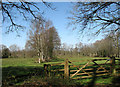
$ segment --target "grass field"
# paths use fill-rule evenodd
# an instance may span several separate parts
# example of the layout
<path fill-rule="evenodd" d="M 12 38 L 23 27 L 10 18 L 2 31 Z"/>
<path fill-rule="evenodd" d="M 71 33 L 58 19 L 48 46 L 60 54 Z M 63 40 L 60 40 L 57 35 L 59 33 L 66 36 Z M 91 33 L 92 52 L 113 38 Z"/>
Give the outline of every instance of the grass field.
<path fill-rule="evenodd" d="M 33 82 L 33 84 L 36 84 L 36 82 L 40 84 L 48 84 L 48 83 L 52 85 L 61 85 L 59 84 L 66 85 L 71 85 L 75 84 L 79 85 L 77 84 L 83 85 L 87 85 L 94 79 L 89 79 L 73 80 L 69 80 L 61 79 L 59 78 L 60 81 L 56 81 L 58 80 L 55 76 L 54 78 L 52 77 L 46 78 L 44 74 L 44 72 L 43 65 L 45 64 L 49 64 L 60 63 L 64 62 L 64 60 L 68 58 L 68 60 L 73 61 L 78 61 L 73 63 L 76 65 L 83 64 L 84 64 L 88 62 L 90 60 L 95 59 L 99 59 L 96 57 L 97 58 L 90 57 L 92 58 L 88 57 L 83 57 L 71 56 L 73 57 L 69 56 L 64 56 L 64 57 L 59 56 L 57 59 L 53 59 L 49 62 L 41 63 L 42 64 L 36 63 L 35 62 L 36 58 L 10 58 L 0 59 L 1 61 L 2 59 L 2 81 L 3 85 L 22 85 L 27 83 L 31 84 L 29 83 Z M 95 79 L 95 83 L 93 84 L 102 84 L 104 85 L 113 84 L 113 83 L 115 79 L 116 78 L 110 77 L 105 78 L 101 77 L 99 77 Z M 101 62 L 97 62 L 99 63 L 103 63 L 106 61 L 99 61 Z M 53 79 L 55 80 L 50 80 Z M 116 79 L 118 79 L 117 77 Z"/>

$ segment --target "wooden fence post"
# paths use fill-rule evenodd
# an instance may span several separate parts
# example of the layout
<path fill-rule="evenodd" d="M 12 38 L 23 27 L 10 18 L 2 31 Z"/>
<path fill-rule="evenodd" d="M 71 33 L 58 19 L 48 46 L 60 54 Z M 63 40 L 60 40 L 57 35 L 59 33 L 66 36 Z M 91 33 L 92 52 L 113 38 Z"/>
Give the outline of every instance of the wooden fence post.
<path fill-rule="evenodd" d="M 51 72 L 51 65 L 49 64 L 44 64 L 44 72 L 46 76 L 50 76 Z"/>
<path fill-rule="evenodd" d="M 44 72 L 46 76 L 47 74 L 47 66 L 48 65 L 44 64 Z"/>
<path fill-rule="evenodd" d="M 51 74 L 51 66 L 52 65 L 48 64 L 48 76 L 52 75 Z"/>
<path fill-rule="evenodd" d="M 69 78 L 69 68 L 68 59 L 65 60 L 64 71 L 64 76 L 67 78 Z"/>
<path fill-rule="evenodd" d="M 115 57 L 114 56 L 110 57 L 111 59 L 110 64 L 111 62 L 111 68 L 110 68 L 112 76 L 113 75 L 117 74 L 116 73 L 115 64 Z"/>

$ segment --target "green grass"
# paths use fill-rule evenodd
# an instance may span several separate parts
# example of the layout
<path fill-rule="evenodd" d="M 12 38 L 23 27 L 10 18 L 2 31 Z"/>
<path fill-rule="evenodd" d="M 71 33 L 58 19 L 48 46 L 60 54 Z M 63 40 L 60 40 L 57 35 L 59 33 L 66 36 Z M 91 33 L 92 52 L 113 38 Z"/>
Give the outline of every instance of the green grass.
<path fill-rule="evenodd" d="M 36 59 L 37 58 L 33 59 L 35 58 L 4 58 L 6 59 L 2 59 L 2 67 L 11 67 L 9 66 L 14 67 L 18 66 L 16 67 L 21 66 L 21 67 L 24 66 L 42 66 L 44 64 L 34 63 Z"/>
<path fill-rule="evenodd" d="M 33 81 L 34 79 L 35 78 L 36 78 L 35 80 L 39 81 L 40 81 L 41 78 L 43 82 L 46 82 L 50 84 L 49 81 L 51 78 L 48 79 L 48 81 L 45 77 L 43 67 L 44 64 L 53 64 L 65 62 L 63 61 L 67 59 L 70 60 L 72 63 L 72 61 L 76 61 L 78 62 L 73 62 L 73 64 L 78 65 L 82 65 L 86 63 L 90 60 L 95 59 L 100 59 L 100 57 L 86 57 L 70 56 L 60 56 L 56 59 L 52 59 L 50 62 L 40 63 L 42 64 L 36 63 L 35 62 L 36 58 L 10 58 L 0 59 L 1 61 L 2 59 L 2 77 L 3 77 L 2 79 L 3 85 L 18 85 L 25 84 L 27 82 Z M 57 83 L 59 84 L 57 85 L 62 84 L 68 84 L 72 83 L 70 84 L 76 84 L 87 85 L 94 79 L 92 78 L 88 79 L 84 79 L 76 80 L 72 80 L 73 83 L 70 82 L 72 81 L 69 81 L 65 83 L 63 83 L 64 82 L 64 79 L 62 82 L 62 78 L 61 81 L 62 83 Z M 113 78 L 108 76 L 107 78 L 103 77 L 99 77 L 95 79 L 95 84 L 112 84 Z M 103 63 L 106 61 L 101 61 L 96 63 L 100 64 L 98 63 Z M 55 82 L 54 80 L 52 83 L 51 81 L 51 85 Z M 56 68 L 60 68 L 58 67 L 53 67 Z M 38 77 L 39 78 L 38 80 L 36 77 Z M 63 67 L 64 66 L 60 67 L 63 68 Z M 54 78 L 55 80 L 57 79 L 55 78 Z"/>

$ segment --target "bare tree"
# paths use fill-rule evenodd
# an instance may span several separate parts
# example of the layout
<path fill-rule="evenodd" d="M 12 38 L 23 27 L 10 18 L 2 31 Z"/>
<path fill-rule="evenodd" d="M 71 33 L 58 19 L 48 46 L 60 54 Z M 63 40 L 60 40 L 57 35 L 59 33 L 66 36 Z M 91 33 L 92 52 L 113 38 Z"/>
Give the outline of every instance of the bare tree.
<path fill-rule="evenodd" d="M 117 38 L 117 48 L 118 50 L 117 49 L 118 54 L 118 58 L 119 58 L 120 50 L 120 32 L 117 32 L 117 36 L 116 34 Z"/>
<path fill-rule="evenodd" d="M 120 20 L 119 11 L 120 7 L 120 2 L 76 2 L 78 3 L 74 3 L 73 11 L 71 12 L 72 16 L 68 18 L 72 21 L 68 24 L 75 26 L 72 28 L 79 28 L 79 29 L 81 33 L 90 31 L 91 30 L 90 34 L 93 31 L 95 35 L 97 35 L 101 32 L 105 32 L 118 31 L 120 28 L 119 29 L 120 24 L 119 20 Z M 114 28 L 112 27 L 113 25 L 114 27 Z"/>
<path fill-rule="evenodd" d="M 25 45 L 25 57 L 32 57 L 36 56 L 36 52 L 31 45 L 32 44 L 28 41 L 30 40 L 28 40 Z"/>
<path fill-rule="evenodd" d="M 111 39 L 112 38 L 114 42 L 114 46 L 117 50 L 117 57 L 119 57 L 120 44 L 120 31 L 116 32 L 114 34 L 114 31 L 111 35 Z"/>
<path fill-rule="evenodd" d="M 11 52 L 11 56 L 16 58 L 16 56 L 17 58 L 20 50 L 20 48 L 15 44 L 14 44 L 9 47 L 9 48 Z"/>
<path fill-rule="evenodd" d="M 28 2 L 25 0 L 19 0 L 19 2 L 12 2 L 9 0 L 6 1 L 8 2 L 4 2 L 0 1 L 1 9 L 2 9 L 3 23 L 5 20 L 10 21 L 11 24 L 8 26 L 7 25 L 8 32 L 10 31 L 14 31 L 19 29 L 23 29 L 25 27 L 20 24 L 16 23 L 17 18 L 19 18 L 14 14 L 20 14 L 22 19 L 23 16 L 23 19 L 27 21 L 30 17 L 30 14 L 33 18 L 38 19 L 40 18 L 36 16 L 39 15 L 37 14 L 41 15 L 44 13 L 42 12 L 40 7 L 41 3 L 40 5 L 41 2 L 38 3 L 34 2 Z M 54 9 L 56 8 L 52 7 L 51 3 L 45 2 L 42 0 L 42 3 L 49 8 Z"/>
<path fill-rule="evenodd" d="M 57 49 L 57 47 L 60 43 L 60 39 L 56 30 L 53 26 L 51 22 L 49 21 L 47 21 L 43 20 L 45 21 L 38 19 L 40 20 L 36 20 L 32 21 L 32 25 L 30 31 L 28 33 L 29 38 L 27 42 L 28 45 L 29 43 L 30 47 L 30 48 L 34 49 L 37 54 L 39 58 L 39 62 L 40 64 L 40 60 L 44 61 L 49 59 L 53 57 L 53 50 L 56 49 Z"/>
<path fill-rule="evenodd" d="M 44 26 L 44 22 L 41 17 L 40 15 L 39 18 L 40 19 L 32 20 L 32 23 L 31 28 L 28 33 L 29 39 L 27 42 L 29 45 L 30 47 L 31 45 L 31 49 L 32 48 L 36 51 L 39 58 L 39 64 L 40 62 L 40 57 L 41 55 L 43 60 L 43 50 L 42 52 L 43 46 L 43 41 L 44 37 L 43 39 Z"/>

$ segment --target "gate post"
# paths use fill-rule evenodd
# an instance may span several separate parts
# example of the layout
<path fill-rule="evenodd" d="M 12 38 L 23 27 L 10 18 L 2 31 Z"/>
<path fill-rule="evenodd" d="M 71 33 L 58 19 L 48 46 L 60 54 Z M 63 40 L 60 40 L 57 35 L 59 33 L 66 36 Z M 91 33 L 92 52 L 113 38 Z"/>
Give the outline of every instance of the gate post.
<path fill-rule="evenodd" d="M 69 78 L 69 68 L 68 59 L 65 60 L 64 71 L 64 76 L 67 78 Z"/>
<path fill-rule="evenodd" d="M 50 76 L 51 74 L 51 65 L 49 64 L 44 64 L 44 72 L 46 76 Z"/>
<path fill-rule="evenodd" d="M 111 66 L 110 70 L 112 75 L 115 75 L 116 74 L 115 63 L 115 57 L 113 56 L 109 58 L 111 58 L 110 64 L 111 62 Z"/>
<path fill-rule="evenodd" d="M 51 66 L 52 65 L 48 64 L 48 76 L 51 76 Z"/>
<path fill-rule="evenodd" d="M 47 66 L 48 65 L 44 64 L 44 71 L 45 77 L 47 74 Z"/>

